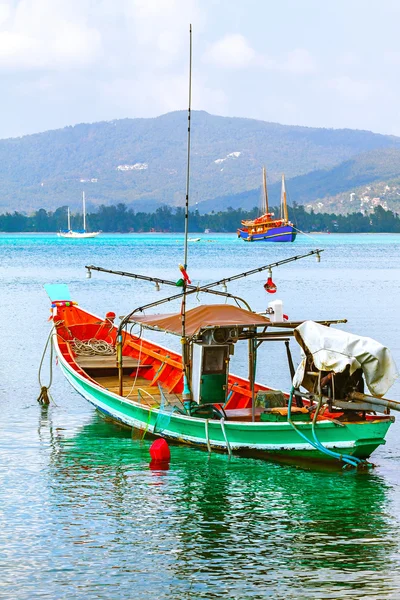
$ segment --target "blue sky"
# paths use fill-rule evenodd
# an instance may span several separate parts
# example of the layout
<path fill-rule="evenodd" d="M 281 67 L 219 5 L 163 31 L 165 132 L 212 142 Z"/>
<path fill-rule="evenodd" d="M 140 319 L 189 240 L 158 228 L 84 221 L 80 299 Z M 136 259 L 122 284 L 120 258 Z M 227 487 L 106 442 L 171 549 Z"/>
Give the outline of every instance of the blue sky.
<path fill-rule="evenodd" d="M 400 0 L 336 0 L 328 3 L 321 0 L 102 0 L 7 0 L 0 3 L 0 100 L 1 106 L 0 137 L 12 137 L 81 123 L 132 117 L 150 117 L 187 107 L 188 37 L 189 22 L 193 24 L 193 108 L 220 115 L 247 117 L 288 124 L 322 127 L 366 129 L 400 136 Z"/>

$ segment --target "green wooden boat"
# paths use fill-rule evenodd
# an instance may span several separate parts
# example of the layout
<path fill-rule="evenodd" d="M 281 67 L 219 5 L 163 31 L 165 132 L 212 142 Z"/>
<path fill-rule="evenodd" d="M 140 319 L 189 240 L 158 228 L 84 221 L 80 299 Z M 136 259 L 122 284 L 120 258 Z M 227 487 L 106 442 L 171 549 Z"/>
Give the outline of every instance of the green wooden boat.
<path fill-rule="evenodd" d="M 110 312 L 103 318 L 85 311 L 72 301 L 66 285 L 48 285 L 47 290 L 52 302 L 53 333 L 52 339 L 60 368 L 73 387 L 106 417 L 156 437 L 162 437 L 171 442 L 189 444 L 209 452 L 218 452 L 290 462 L 314 464 L 325 462 L 339 465 L 362 466 L 376 448 L 385 443 L 385 436 L 394 419 L 389 413 L 391 408 L 397 410 L 399 404 L 382 398 L 382 389 L 394 382 L 397 372 L 388 350 L 372 340 L 351 335 L 350 347 L 354 352 L 343 360 L 343 347 L 338 352 L 339 360 L 332 360 L 332 339 L 340 346 L 350 335 L 329 326 L 334 322 L 276 322 L 271 316 L 256 314 L 249 309 L 227 304 L 201 305 L 185 312 L 185 330 L 182 356 L 143 337 L 126 332 L 128 323 L 140 323 L 142 332 L 147 328 L 182 337 L 182 313 L 147 315 L 134 311 L 122 320 L 118 328 L 114 323 L 115 314 Z M 256 359 L 258 345 L 278 340 L 287 345 L 288 367 L 295 383 L 289 394 L 256 381 Z M 229 372 L 229 361 L 237 344 L 248 343 L 249 376 L 246 380 Z M 303 362 L 295 374 L 288 341 L 293 335 L 300 344 L 303 352 Z M 318 336 L 328 336 L 328 359 L 322 362 Z M 365 382 L 374 394 L 364 394 Z M 318 345 L 318 352 L 314 352 L 313 343 Z M 90 269 L 104 270 L 91 265 Z"/>

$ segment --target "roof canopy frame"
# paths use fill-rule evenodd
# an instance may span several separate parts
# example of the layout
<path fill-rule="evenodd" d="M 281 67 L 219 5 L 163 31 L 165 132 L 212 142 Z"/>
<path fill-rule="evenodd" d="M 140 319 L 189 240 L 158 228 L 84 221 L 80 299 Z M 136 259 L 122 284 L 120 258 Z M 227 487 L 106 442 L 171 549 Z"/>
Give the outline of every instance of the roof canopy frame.
<path fill-rule="evenodd" d="M 306 319 L 298 321 L 273 322 L 263 315 L 234 306 L 218 304 L 214 305 L 201 305 L 187 311 L 187 334 L 184 338 L 188 341 L 200 341 L 205 332 L 221 329 L 229 330 L 238 329 L 237 341 L 256 338 L 261 341 L 284 337 L 293 336 L 294 329 L 303 323 Z M 126 323 L 136 323 L 144 328 L 181 337 L 180 320 L 180 313 L 166 314 L 144 315 L 136 313 L 130 316 Z M 328 326 L 332 324 L 347 323 L 346 319 L 316 321 L 316 323 Z"/>

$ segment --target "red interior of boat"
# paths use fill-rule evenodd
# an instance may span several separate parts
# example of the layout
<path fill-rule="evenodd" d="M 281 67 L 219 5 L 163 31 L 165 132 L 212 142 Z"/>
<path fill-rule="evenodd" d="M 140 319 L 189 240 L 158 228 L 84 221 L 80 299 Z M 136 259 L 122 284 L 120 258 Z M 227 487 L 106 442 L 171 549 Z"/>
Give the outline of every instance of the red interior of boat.
<path fill-rule="evenodd" d="M 167 393 L 180 394 L 183 389 L 182 361 L 180 355 L 148 340 L 130 334 L 124 333 L 123 357 L 127 359 L 135 359 L 135 364 L 129 376 L 133 378 L 138 377 L 143 378 L 148 382 L 148 386 L 158 390 L 159 383 Z M 81 309 L 76 305 L 65 306 L 65 303 L 53 303 L 57 310 L 53 314 L 53 320 L 56 326 L 59 346 L 66 361 L 78 372 L 84 377 L 97 383 L 80 365 L 73 348 L 73 342 L 75 338 L 81 341 L 86 341 L 91 339 L 102 340 L 115 346 L 117 330 L 112 321 L 106 318 L 101 319 Z M 250 416 L 251 410 L 252 393 L 249 380 L 233 375 L 229 375 L 227 394 L 227 400 L 223 408 L 230 418 Z M 319 415 L 319 419 L 339 419 L 344 413 L 336 411 L 332 413 L 326 408 Z M 267 386 L 255 383 L 255 391 L 272 389 Z M 385 416 L 367 415 L 363 418 L 371 419 L 388 418 Z M 264 409 L 256 409 L 257 414 Z"/>

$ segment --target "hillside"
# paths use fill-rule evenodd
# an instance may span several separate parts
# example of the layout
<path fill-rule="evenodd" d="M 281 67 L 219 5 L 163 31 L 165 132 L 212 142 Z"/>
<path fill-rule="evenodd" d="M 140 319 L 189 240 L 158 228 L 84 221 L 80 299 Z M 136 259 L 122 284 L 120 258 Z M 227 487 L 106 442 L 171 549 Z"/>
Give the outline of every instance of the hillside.
<path fill-rule="evenodd" d="M 311 209 L 316 213 L 332 213 L 345 215 L 355 212 L 371 213 L 378 205 L 386 210 L 390 210 L 400 214 L 400 178 L 399 174 L 396 178 L 373 182 L 368 185 L 353 187 L 350 191 L 339 193 L 333 196 L 328 196 L 305 205 L 306 210 L 310 211 Z"/>
<path fill-rule="evenodd" d="M 73 210 L 79 208 L 82 189 L 86 191 L 89 209 L 102 204 L 125 203 L 139 209 L 151 210 L 161 204 L 182 205 L 185 192 L 187 116 L 184 111 L 170 113 L 153 119 L 130 119 L 81 125 L 13 139 L 0 140 L 0 213 L 15 210 L 29 212 L 41 207 L 52 210 L 67 203 Z M 300 177 L 308 173 L 331 168 L 363 152 L 386 148 L 400 148 L 400 138 L 363 131 L 322 129 L 288 126 L 248 119 L 213 116 L 203 112 L 194 112 L 192 119 L 191 203 L 225 197 L 230 198 L 236 194 L 257 195 L 261 177 L 261 165 L 266 164 L 270 183 L 276 182 L 283 171 L 288 178 Z M 288 189 L 293 196 L 296 188 L 294 184 Z M 307 184 L 303 195 L 308 202 Z"/>
<path fill-rule="evenodd" d="M 378 150 L 362 153 L 329 169 L 319 169 L 307 174 L 287 179 L 286 184 L 289 204 L 298 203 L 317 212 L 333 212 L 339 214 L 344 214 L 358 210 L 371 210 L 375 206 L 379 204 L 386 208 L 400 210 L 400 148 L 383 148 Z M 202 203 L 199 207 L 200 212 L 204 213 L 214 210 L 225 210 L 230 206 L 235 209 L 239 207 L 248 210 L 260 204 L 261 190 L 257 188 L 240 194 L 224 196 Z M 274 206 L 280 205 L 280 182 L 269 185 L 269 196 L 270 204 Z"/>

